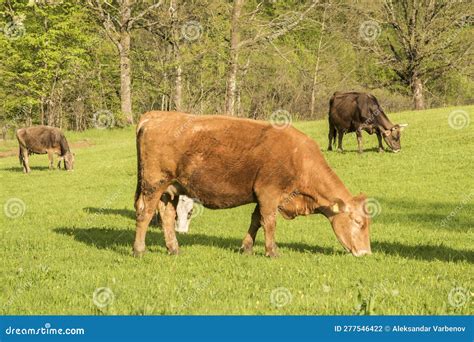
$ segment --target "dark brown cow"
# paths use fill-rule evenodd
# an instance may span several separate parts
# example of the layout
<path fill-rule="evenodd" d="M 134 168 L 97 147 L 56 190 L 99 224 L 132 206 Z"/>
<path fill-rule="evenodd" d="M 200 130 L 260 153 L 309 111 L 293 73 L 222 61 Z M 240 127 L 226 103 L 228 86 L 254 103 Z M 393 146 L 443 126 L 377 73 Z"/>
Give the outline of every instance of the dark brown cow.
<path fill-rule="evenodd" d="M 57 128 L 48 126 L 34 126 L 32 127 L 17 129 L 16 134 L 19 144 L 19 155 L 20 163 L 23 167 L 23 171 L 28 174 L 31 170 L 28 161 L 29 154 L 48 154 L 49 162 L 49 168 L 54 169 L 53 160 L 54 153 L 60 156 L 58 167 L 60 168 L 61 161 L 65 162 L 63 167 L 67 170 L 73 170 L 74 164 L 74 155 L 70 150 L 67 140 L 61 130 Z"/>
<path fill-rule="evenodd" d="M 336 91 L 330 99 L 329 108 L 329 132 L 328 137 L 329 141 L 328 150 L 332 150 L 333 139 L 335 145 L 336 132 L 338 136 L 338 150 L 343 152 L 342 141 L 344 133 L 356 132 L 358 143 L 358 149 L 359 153 L 363 153 L 362 144 L 362 129 L 371 134 L 375 133 L 378 139 L 379 152 L 383 152 L 382 136 L 386 143 L 395 153 L 400 151 L 401 147 L 400 142 L 401 133 L 408 124 L 392 124 L 373 95 L 364 93 L 354 92 L 341 93 Z"/>
<path fill-rule="evenodd" d="M 138 179 L 135 198 L 136 220 L 136 235 L 133 249 L 136 256 L 144 254 L 146 232 L 156 208 L 159 208 L 167 248 L 170 254 L 178 254 L 178 244 L 174 230 L 177 204 L 164 195 L 172 184 L 180 193 L 199 200 L 205 207 L 213 209 L 230 208 L 250 203 L 258 203 L 252 215 L 250 227 L 242 245 L 242 252 L 251 253 L 258 229 L 263 226 L 265 233 L 265 248 L 267 256 L 276 256 L 275 231 L 277 213 L 281 213 L 284 218 L 291 219 L 299 215 L 322 214 L 328 218 L 338 239 L 346 250 L 357 256 L 371 253 L 369 234 L 370 219 L 364 210 L 365 196 L 352 196 L 348 190 L 326 162 L 317 144 L 304 134 L 292 127 L 279 129 L 266 122 L 222 116 L 198 116 L 174 112 L 154 112 L 143 115 L 137 128 Z"/>

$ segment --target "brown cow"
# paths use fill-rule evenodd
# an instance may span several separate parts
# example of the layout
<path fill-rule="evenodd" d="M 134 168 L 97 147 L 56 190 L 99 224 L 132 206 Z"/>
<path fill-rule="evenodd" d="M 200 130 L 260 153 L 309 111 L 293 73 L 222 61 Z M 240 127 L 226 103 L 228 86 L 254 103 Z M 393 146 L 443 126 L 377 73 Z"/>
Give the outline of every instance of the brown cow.
<path fill-rule="evenodd" d="M 140 122 L 137 132 L 138 179 L 135 198 L 136 220 L 136 235 L 133 249 L 136 256 L 144 254 L 146 230 L 158 205 L 161 216 L 167 249 L 170 254 L 178 254 L 178 244 L 174 230 L 176 211 L 174 203 L 163 195 L 171 184 L 180 192 L 192 198 L 198 199 L 205 207 L 213 209 L 230 208 L 250 203 L 258 203 L 252 215 L 250 227 L 242 245 L 243 252 L 251 253 L 258 229 L 264 226 L 266 256 L 276 256 L 275 231 L 276 218 L 278 211 L 288 220 L 300 215 L 319 213 L 328 218 L 338 239 L 345 248 L 356 256 L 370 254 L 369 226 L 370 220 L 364 209 L 365 196 L 361 195 L 353 197 L 341 181 L 325 161 L 318 145 L 303 133 L 293 128 L 278 129 L 266 122 L 222 116 L 198 116 L 174 112 L 155 112 L 147 115 L 148 119 Z"/>
<path fill-rule="evenodd" d="M 48 154 L 49 162 L 49 168 L 54 169 L 53 160 L 54 154 L 58 154 L 60 157 L 58 164 L 59 169 L 62 160 L 64 163 L 64 168 L 67 170 L 73 170 L 74 164 L 74 155 L 70 150 L 67 140 L 61 130 L 55 127 L 45 126 L 34 126 L 32 127 L 17 129 L 16 134 L 19 144 L 19 159 L 25 173 L 29 173 L 31 171 L 28 160 L 29 154 Z"/>
<path fill-rule="evenodd" d="M 392 124 L 373 95 L 365 93 L 355 92 L 349 92 L 345 93 L 339 92 L 335 92 L 331 98 L 329 104 L 329 113 L 328 117 L 329 125 L 328 141 L 329 140 L 328 150 L 332 150 L 332 142 L 336 140 L 336 132 L 338 136 L 338 150 L 343 152 L 342 142 L 344 133 L 356 132 L 358 144 L 358 152 L 362 154 L 362 129 L 371 134 L 376 133 L 378 140 L 378 152 L 384 152 L 382 137 L 390 148 L 396 153 L 400 151 L 401 147 L 400 141 L 401 133 L 408 124 Z"/>

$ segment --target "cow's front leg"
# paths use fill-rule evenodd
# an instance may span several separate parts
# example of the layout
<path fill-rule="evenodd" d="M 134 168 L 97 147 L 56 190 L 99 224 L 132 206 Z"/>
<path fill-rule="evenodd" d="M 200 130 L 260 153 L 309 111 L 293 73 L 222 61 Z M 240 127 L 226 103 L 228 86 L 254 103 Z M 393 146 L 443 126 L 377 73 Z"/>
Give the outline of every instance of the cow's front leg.
<path fill-rule="evenodd" d="M 258 204 L 252 214 L 250 226 L 248 230 L 247 234 L 244 239 L 240 250 L 244 254 L 252 254 L 253 252 L 253 246 L 255 242 L 256 236 L 258 231 L 261 226 L 261 219 L 260 208 Z"/>
<path fill-rule="evenodd" d="M 361 153 L 363 152 L 362 141 L 362 132 L 360 128 L 356 130 L 356 133 L 358 145 L 358 152 Z"/>
<path fill-rule="evenodd" d="M 277 246 L 275 240 L 276 218 L 277 213 L 276 209 L 268 209 L 262 208 L 260 212 L 261 214 L 261 224 L 264 228 L 265 238 L 265 256 L 270 257 L 277 257 L 278 255 L 277 250 Z"/>
<path fill-rule="evenodd" d="M 381 133 L 377 130 L 376 135 L 377 135 L 378 143 L 378 152 L 384 152 L 383 142 L 382 141 L 382 137 Z"/>
<path fill-rule="evenodd" d="M 147 229 L 150 222 L 154 214 L 159 200 L 162 192 L 155 191 L 151 194 L 146 195 L 142 193 L 138 195 L 135 203 L 136 213 L 136 232 L 135 239 L 133 247 L 134 256 L 141 257 L 144 253 L 146 248 L 145 241 Z"/>
<path fill-rule="evenodd" d="M 165 240 L 166 246 L 170 255 L 175 255 L 179 253 L 179 247 L 178 242 L 176 238 L 175 228 L 176 216 L 176 204 L 172 202 L 167 193 L 160 199 L 159 208 Z"/>
<path fill-rule="evenodd" d="M 53 153 L 48 151 L 48 155 L 49 163 L 49 168 L 50 170 L 54 169 L 54 157 Z"/>
<path fill-rule="evenodd" d="M 21 154 L 22 152 L 23 165 L 23 169 L 24 173 L 30 173 L 31 171 L 30 167 L 29 166 L 29 154 L 27 149 L 25 148 L 26 149 L 22 149 Z"/>

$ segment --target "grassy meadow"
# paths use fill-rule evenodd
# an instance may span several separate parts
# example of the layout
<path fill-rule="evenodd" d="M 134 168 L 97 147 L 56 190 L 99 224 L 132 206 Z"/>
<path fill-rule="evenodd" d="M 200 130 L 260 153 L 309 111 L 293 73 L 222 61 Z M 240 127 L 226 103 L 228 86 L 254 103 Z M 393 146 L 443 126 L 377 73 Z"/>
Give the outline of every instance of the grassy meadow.
<path fill-rule="evenodd" d="M 474 119 L 474 105 L 390 114 L 392 122 L 410 124 L 402 136 L 402 151 L 398 153 L 376 153 L 377 137 L 364 134 L 365 153 L 358 155 L 355 134 L 344 137 L 345 153 L 327 152 L 327 121 L 295 122 L 295 126 L 319 142 L 326 158 L 353 194 L 364 192 L 378 204 L 377 214 L 373 219 L 371 236 L 373 256 L 358 258 L 346 254 L 323 216 L 300 217 L 290 221 L 278 218 L 276 238 L 281 257 L 273 259 L 264 258 L 263 231 L 259 231 L 253 257 L 241 255 L 238 251 L 249 224 L 253 205 L 227 210 L 198 210 L 198 215 L 192 220 L 189 234 L 178 234 L 181 251 L 179 256 L 167 256 L 162 231 L 156 226 L 150 226 L 147 237 L 148 253 L 141 259 L 133 258 L 134 222 L 133 200 L 136 178 L 136 161 L 134 129 L 92 130 L 80 133 L 65 132 L 76 155 L 75 172 L 49 171 L 47 155 L 29 157 L 32 174 L 23 174 L 16 153 L 17 141 L 0 142 L 0 153 L 15 150 L 15 155 L 0 158 L 0 314 L 130 314 L 134 315 L 179 314 L 291 314 L 314 315 L 337 314 L 436 314 L 474 314 L 472 298 L 474 274 L 474 176 L 474 122 L 460 129 L 451 128 L 460 123 L 447 118 L 456 110 L 465 117 Z"/>

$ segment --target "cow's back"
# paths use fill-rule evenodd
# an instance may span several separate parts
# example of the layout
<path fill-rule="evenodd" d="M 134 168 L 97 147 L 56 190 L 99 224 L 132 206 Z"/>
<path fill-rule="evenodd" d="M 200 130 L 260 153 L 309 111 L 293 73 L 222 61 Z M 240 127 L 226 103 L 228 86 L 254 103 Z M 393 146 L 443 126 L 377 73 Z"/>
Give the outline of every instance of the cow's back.
<path fill-rule="evenodd" d="M 224 116 L 199 116 L 176 113 L 165 113 L 161 115 L 156 113 L 148 116 L 148 121 L 142 123 L 138 132 L 139 170 L 143 172 L 145 181 L 152 183 L 164 175 L 174 178 L 188 191 L 188 195 L 199 199 L 207 206 L 213 208 L 231 207 L 255 201 L 254 189 L 257 182 L 269 182 L 280 188 L 290 187 L 296 176 L 297 164 L 301 159 L 298 154 L 309 147 L 315 148 L 315 143 L 296 129 L 290 128 L 280 130 L 267 123 L 253 120 L 232 118 Z M 156 174 L 158 168 L 161 175 Z"/>
<path fill-rule="evenodd" d="M 17 130 L 17 137 L 20 143 L 21 144 L 28 149 L 29 152 L 34 153 L 42 154 L 48 151 L 55 151 L 59 153 L 61 152 L 61 146 L 62 132 L 58 128 L 46 126 L 34 126 L 32 127 L 24 128 Z"/>

